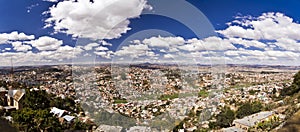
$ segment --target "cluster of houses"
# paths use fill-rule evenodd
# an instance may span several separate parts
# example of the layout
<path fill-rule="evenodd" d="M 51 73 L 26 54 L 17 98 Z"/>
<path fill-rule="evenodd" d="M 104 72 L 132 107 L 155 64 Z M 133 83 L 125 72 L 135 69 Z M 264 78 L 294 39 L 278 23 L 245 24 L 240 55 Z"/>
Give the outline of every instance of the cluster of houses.
<path fill-rule="evenodd" d="M 142 119 L 151 119 L 157 116 L 166 111 L 166 109 L 170 107 L 170 101 L 164 100 L 166 101 L 164 101 L 159 100 L 154 102 L 144 101 L 144 103 L 132 103 L 132 102 L 124 104 L 113 104 L 113 109 L 118 112 L 129 117 L 131 117 L 137 119 L 137 120 Z"/>
<path fill-rule="evenodd" d="M 266 73 L 262 73 L 259 71 L 236 71 L 234 72 L 229 72 L 224 75 L 224 88 L 234 87 L 225 91 L 215 95 L 215 98 L 204 98 L 190 97 L 191 99 L 186 97 L 170 100 L 170 104 L 167 109 L 163 110 L 169 112 L 171 116 L 177 119 L 176 116 L 183 120 L 189 110 L 195 106 L 200 109 L 204 109 L 209 106 L 211 111 L 209 117 L 219 112 L 218 107 L 229 105 L 234 111 L 239 107 L 234 104 L 228 104 L 232 99 L 240 102 L 257 99 L 266 102 L 272 102 L 273 89 L 276 89 L 276 94 L 284 87 L 290 83 L 290 81 L 286 82 L 286 80 L 292 78 L 293 74 L 289 73 L 280 72 L 272 74 Z M 136 118 L 151 119 L 151 110 L 153 115 L 154 106 L 150 111 L 141 109 L 136 112 L 132 112 L 132 109 L 138 109 L 140 105 L 134 105 L 129 103 L 125 104 L 113 104 L 113 99 L 120 97 L 130 98 L 130 96 L 136 96 L 140 95 L 133 92 L 134 90 L 139 92 L 145 87 L 144 91 L 151 94 L 155 90 L 160 91 L 161 93 L 166 92 L 167 87 L 173 87 L 179 85 L 183 86 L 179 92 L 184 93 L 186 89 L 185 82 L 182 82 L 181 78 L 185 78 L 184 74 L 179 78 L 171 79 L 165 76 L 165 73 L 161 71 L 164 67 L 160 67 L 161 69 L 146 69 L 135 67 L 131 67 L 131 69 L 123 75 L 112 76 L 112 72 L 122 73 L 122 69 L 113 69 L 116 71 L 111 71 L 110 67 L 100 67 L 104 72 L 100 72 L 95 75 L 98 81 L 96 83 L 99 87 L 101 96 L 101 100 L 110 100 L 111 103 L 106 103 L 106 108 L 109 104 L 114 111 L 130 117 Z M 200 87 L 207 87 L 213 85 L 214 78 L 209 72 L 200 72 L 192 83 L 196 83 Z M 97 101 L 99 102 L 89 103 L 92 107 L 98 107 L 97 103 L 102 101 Z M 209 122 L 205 121 L 200 124 L 207 128 Z M 254 95 L 249 94 L 251 90 L 256 91 Z M 241 85 L 239 89 L 235 89 L 235 85 Z M 210 105 L 217 101 L 218 105 Z M 145 104 L 140 106 L 146 107 Z M 208 91 L 214 91 L 209 89 Z M 244 127 L 239 129 L 245 129 Z M 179 102 L 184 102 L 183 104 Z M 139 116 L 143 115 L 143 117 Z M 278 83 L 283 82 L 285 83 Z"/>

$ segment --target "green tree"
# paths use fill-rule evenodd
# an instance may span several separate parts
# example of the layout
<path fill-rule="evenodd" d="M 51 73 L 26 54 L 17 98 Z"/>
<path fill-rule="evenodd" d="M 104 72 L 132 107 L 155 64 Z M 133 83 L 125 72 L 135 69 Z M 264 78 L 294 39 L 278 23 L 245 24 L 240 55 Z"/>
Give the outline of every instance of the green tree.
<path fill-rule="evenodd" d="M 249 115 L 259 112 L 263 109 L 263 107 L 261 103 L 262 102 L 256 101 L 252 102 L 247 102 L 241 105 L 238 109 L 236 113 L 236 117 L 238 118 L 242 118 Z"/>
<path fill-rule="evenodd" d="M 201 97 L 206 98 L 209 94 L 207 90 L 200 90 L 198 93 L 198 97 Z"/>
<path fill-rule="evenodd" d="M 208 124 L 210 129 L 215 129 L 217 126 L 216 122 L 212 121 L 213 122 L 209 122 L 209 124 Z"/>
<path fill-rule="evenodd" d="M 280 93 L 281 96 L 289 96 L 294 95 L 294 94 L 299 92 L 300 90 L 300 71 L 294 75 L 294 78 L 291 86 L 288 87 L 283 89 Z"/>
<path fill-rule="evenodd" d="M 90 128 L 91 126 L 87 124 L 82 122 L 78 119 L 75 119 L 70 128 L 70 130 L 89 130 L 89 126 Z"/>
<path fill-rule="evenodd" d="M 48 94 L 47 95 L 46 91 L 42 90 L 36 91 L 29 91 L 27 88 L 26 91 L 25 98 L 23 102 L 23 106 L 26 107 L 36 110 L 37 109 L 44 109 L 49 108 L 50 98 Z"/>
<path fill-rule="evenodd" d="M 50 101 L 49 106 L 51 107 L 55 107 L 66 110 L 71 112 L 75 112 L 76 113 L 80 111 L 81 109 L 79 105 L 75 103 L 74 99 L 71 97 L 67 97 L 63 99 L 59 97 L 53 97 Z"/>
<path fill-rule="evenodd" d="M 297 85 L 299 88 L 300 84 L 300 71 L 297 71 L 299 72 L 295 74 L 294 77 L 293 84 Z"/>
<path fill-rule="evenodd" d="M 249 93 L 250 95 L 254 95 L 256 92 L 256 91 L 251 89 L 250 91 L 249 89 Z"/>
<path fill-rule="evenodd" d="M 263 109 L 263 107 L 261 103 L 262 102 L 256 101 L 255 101 L 251 103 L 251 107 L 252 113 L 251 114 L 259 112 Z"/>
<path fill-rule="evenodd" d="M 248 102 L 246 103 L 241 105 L 238 109 L 236 113 L 236 117 L 238 118 L 242 118 L 248 115 L 252 114 L 251 108 L 251 104 Z"/>
<path fill-rule="evenodd" d="M 49 113 L 49 112 L 46 108 L 45 110 L 37 109 L 39 110 L 34 110 L 30 108 L 24 108 L 24 109 L 13 112 L 12 115 L 14 123 L 13 124 L 21 131 L 34 131 L 32 132 L 39 131 L 61 131 L 62 129 L 62 127 L 59 122 L 57 118 L 53 117 L 53 115 Z"/>
<path fill-rule="evenodd" d="M 216 116 L 216 125 L 220 127 L 220 128 L 229 127 L 233 124 L 232 123 L 235 118 L 235 114 L 233 110 L 232 111 L 229 107 L 225 107 L 223 108 L 222 108 L 220 113 Z"/>
<path fill-rule="evenodd" d="M 50 111 L 46 109 L 44 110 L 36 110 L 34 111 L 36 114 L 34 118 L 34 123 L 39 130 L 42 131 L 40 130 L 47 131 L 61 131 L 62 129 L 62 127 L 57 118 L 53 116 L 53 115 L 48 112 Z"/>

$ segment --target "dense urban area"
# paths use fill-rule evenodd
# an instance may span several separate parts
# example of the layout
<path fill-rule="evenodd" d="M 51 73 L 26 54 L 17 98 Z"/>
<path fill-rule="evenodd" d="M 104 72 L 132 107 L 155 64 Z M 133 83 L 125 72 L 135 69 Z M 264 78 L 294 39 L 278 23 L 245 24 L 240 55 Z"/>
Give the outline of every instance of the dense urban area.
<path fill-rule="evenodd" d="M 292 121 L 300 117 L 298 111 L 300 107 L 300 76 L 299 67 L 287 66 L 240 65 L 210 66 L 203 65 L 193 66 L 185 66 L 154 64 L 116 65 L 103 64 L 99 66 L 77 65 L 30 66 L 16 67 L 3 67 L 0 71 L 0 112 L 1 118 L 0 129 L 10 131 L 73 131 L 77 130 L 122 132 L 127 131 L 131 132 L 138 131 L 148 132 L 157 131 L 194 132 L 216 131 L 220 132 L 269 131 L 289 131 L 300 130 Z"/>

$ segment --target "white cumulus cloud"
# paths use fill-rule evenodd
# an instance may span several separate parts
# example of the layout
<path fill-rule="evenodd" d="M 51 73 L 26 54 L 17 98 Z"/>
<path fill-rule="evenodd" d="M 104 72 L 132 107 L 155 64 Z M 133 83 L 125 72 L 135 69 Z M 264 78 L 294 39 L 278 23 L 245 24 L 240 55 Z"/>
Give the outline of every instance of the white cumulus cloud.
<path fill-rule="evenodd" d="M 14 31 L 10 33 L 1 33 L 0 36 L 0 44 L 3 43 L 7 43 L 9 41 L 24 40 L 31 40 L 35 38 L 35 36 L 33 35 L 25 35 L 27 34 L 20 32 L 22 33 L 16 32 L 18 31 Z"/>
<path fill-rule="evenodd" d="M 184 44 L 185 40 L 181 37 L 163 37 L 160 36 L 156 37 L 152 37 L 148 39 L 144 39 L 142 42 L 145 44 L 150 46 L 151 47 L 164 47 L 166 48 L 174 45 L 177 46 L 175 45 L 180 45 Z M 136 41 L 138 40 L 134 41 L 136 43 L 140 43 L 140 41 Z"/>
<path fill-rule="evenodd" d="M 300 33 L 300 24 L 294 22 L 292 18 L 284 15 L 285 14 L 279 13 L 270 12 L 268 13 L 264 13 L 260 16 L 256 18 L 252 17 L 247 18 L 239 21 L 238 24 L 240 25 L 229 25 L 229 27 L 223 30 L 216 31 L 218 32 L 226 37 L 231 38 L 235 37 L 249 39 L 253 39 L 257 40 L 262 39 L 275 40 L 279 38 L 288 38 L 292 39 L 299 40 L 300 36 L 299 31 Z"/>
<path fill-rule="evenodd" d="M 54 50 L 60 47 L 63 43 L 63 41 L 62 40 L 58 40 L 58 39 L 47 36 L 41 36 L 43 37 L 39 37 L 38 39 L 27 42 L 28 43 L 32 45 L 32 46 L 37 48 L 37 49 L 41 51 L 46 50 Z"/>
<path fill-rule="evenodd" d="M 90 43 L 84 46 L 85 51 L 86 50 L 91 50 L 95 47 L 99 46 L 101 44 L 95 43 Z"/>
<path fill-rule="evenodd" d="M 147 51 L 151 50 L 150 49 L 147 45 L 143 44 L 130 44 L 132 45 L 122 47 L 121 49 L 115 52 L 115 55 L 120 56 L 127 56 L 135 58 L 141 56 L 143 56 L 147 54 Z"/>
<path fill-rule="evenodd" d="M 60 2 L 56 5 L 50 8 L 48 12 L 51 16 L 45 20 L 46 24 L 45 27 L 53 27 L 56 32 L 60 32 L 73 35 L 75 37 L 81 36 L 82 37 L 96 39 L 110 39 L 117 38 L 121 36 L 121 34 L 126 33 L 130 28 L 128 26 L 130 22 L 129 19 L 139 17 L 144 9 L 148 9 L 150 5 L 147 5 L 146 0 L 131 0 L 127 1 L 123 0 L 97 0 L 92 3 L 87 0 L 78 0 L 77 2 L 73 1 L 64 1 Z"/>
<path fill-rule="evenodd" d="M 12 42 L 13 49 L 16 51 L 24 51 L 22 52 L 28 51 L 32 49 L 32 47 L 28 45 L 22 44 L 22 42 Z"/>

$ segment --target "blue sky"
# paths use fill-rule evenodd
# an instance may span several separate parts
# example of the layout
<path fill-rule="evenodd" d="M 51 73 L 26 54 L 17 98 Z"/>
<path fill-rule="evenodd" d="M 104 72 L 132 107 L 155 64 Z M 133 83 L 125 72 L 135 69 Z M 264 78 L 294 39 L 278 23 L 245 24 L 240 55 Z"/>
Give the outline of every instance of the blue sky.
<path fill-rule="evenodd" d="M 300 36 L 296 35 L 300 32 L 299 17 L 299 11 L 300 1 L 294 0 L 285 1 L 279 0 L 270 1 L 266 0 L 221 0 L 171 0 L 162 1 L 156 0 L 132 0 L 128 2 L 117 0 L 113 2 L 108 0 L 96 1 L 92 4 L 86 0 L 78 0 L 78 2 L 58 0 L 31 0 L 23 1 L 12 0 L 8 1 L 0 1 L 0 61 L 2 65 L 9 65 L 11 57 L 15 60 L 16 65 L 31 65 L 65 63 L 81 63 L 117 61 L 156 62 L 177 62 L 209 64 L 218 63 L 257 64 L 286 65 L 298 65 L 300 58 Z"/>
<path fill-rule="evenodd" d="M 271 12 L 281 12 L 287 15 L 288 16 L 290 16 L 296 20 L 300 20 L 299 12 L 300 10 L 299 8 L 296 8 L 300 5 L 300 1 L 296 0 L 287 0 L 289 1 L 275 0 L 272 1 L 268 0 L 221 0 L 223 1 L 215 0 L 187 0 L 191 3 L 200 9 L 208 18 L 214 25 L 215 29 L 222 29 L 226 28 L 225 22 L 226 23 L 232 20 L 233 20 L 234 16 L 239 15 L 245 15 L 258 16 L 262 14 L 262 13 Z"/>

